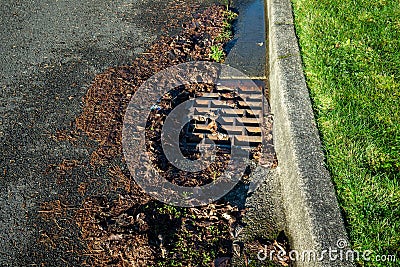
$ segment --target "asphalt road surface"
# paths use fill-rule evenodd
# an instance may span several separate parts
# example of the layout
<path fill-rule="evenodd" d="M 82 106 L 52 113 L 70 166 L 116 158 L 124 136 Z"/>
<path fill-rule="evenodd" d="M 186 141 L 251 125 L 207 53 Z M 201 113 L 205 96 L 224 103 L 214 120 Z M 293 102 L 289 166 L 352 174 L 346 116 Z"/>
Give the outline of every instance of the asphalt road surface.
<path fill-rule="evenodd" d="M 167 0 L 120 0 L 112 1 L 90 0 L 79 1 L 49 0 L 32 1 L 22 0 L 2 0 L 0 6 L 0 163 L 0 266 L 41 266 L 41 262 L 48 266 L 67 266 L 65 262 L 60 261 L 62 251 L 53 255 L 43 251 L 39 241 L 43 230 L 38 217 L 38 212 L 41 203 L 52 200 L 59 194 L 74 190 L 80 176 L 89 174 L 70 175 L 68 183 L 57 183 L 57 177 L 46 171 L 52 164 L 59 163 L 61 159 L 88 159 L 90 154 L 90 148 L 65 142 L 58 142 L 51 137 L 57 129 L 68 128 L 76 116 L 80 114 L 82 106 L 82 98 L 95 75 L 112 66 L 128 64 L 141 53 L 161 34 L 160 30 L 164 22 L 173 16 L 173 11 L 167 10 Z M 69 262 L 69 266 L 77 266 L 78 263 Z"/>

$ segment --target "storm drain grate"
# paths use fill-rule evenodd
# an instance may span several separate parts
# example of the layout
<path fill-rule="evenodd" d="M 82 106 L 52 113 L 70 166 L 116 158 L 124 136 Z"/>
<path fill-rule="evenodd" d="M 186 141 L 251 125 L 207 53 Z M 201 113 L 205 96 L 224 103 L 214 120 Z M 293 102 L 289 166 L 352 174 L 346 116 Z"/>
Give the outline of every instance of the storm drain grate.
<path fill-rule="evenodd" d="M 209 93 L 203 94 L 201 98 L 194 99 L 192 105 L 189 109 L 190 121 L 184 129 L 185 133 L 183 142 L 184 146 L 191 147 L 207 147 L 215 144 L 218 148 L 229 149 L 233 146 L 248 150 L 255 148 L 262 144 L 262 130 L 261 125 L 263 121 L 264 105 L 264 99 L 263 95 L 264 83 L 260 81 L 242 80 L 225 80 L 216 85 L 213 91 Z"/>

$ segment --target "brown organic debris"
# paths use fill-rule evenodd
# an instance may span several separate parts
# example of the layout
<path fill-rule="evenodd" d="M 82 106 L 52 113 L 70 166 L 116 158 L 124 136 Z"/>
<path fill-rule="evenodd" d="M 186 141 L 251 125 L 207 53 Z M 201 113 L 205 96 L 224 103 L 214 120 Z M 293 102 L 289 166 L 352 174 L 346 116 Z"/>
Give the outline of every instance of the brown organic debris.
<path fill-rule="evenodd" d="M 88 188 L 93 181 L 83 181 L 77 187 L 78 194 L 85 198 L 74 214 L 74 220 L 80 231 L 81 242 L 85 247 L 84 251 L 73 251 L 83 258 L 80 266 L 155 266 L 158 262 L 170 267 L 173 262 L 178 262 L 184 266 L 228 266 L 233 253 L 232 238 L 232 230 L 237 228 L 245 211 L 221 201 L 198 208 L 183 208 L 170 206 L 153 200 L 137 185 L 123 167 L 124 158 L 121 165 L 112 161 L 122 156 L 122 128 L 125 111 L 131 98 L 142 83 L 156 73 L 176 64 L 198 60 L 209 60 L 210 47 L 214 45 L 223 46 L 227 40 L 216 41 L 225 28 L 226 7 L 214 5 L 194 16 L 185 1 L 172 1 L 167 5 L 180 10 L 174 21 L 168 21 L 171 27 L 178 25 L 182 18 L 192 17 L 182 27 L 182 31 L 176 35 L 162 37 L 130 65 L 110 68 L 103 73 L 96 76 L 83 99 L 83 112 L 75 121 L 76 129 L 69 131 L 59 131 L 56 136 L 58 140 L 74 142 L 82 137 L 82 133 L 99 144 L 91 155 L 90 164 L 95 170 L 103 165 L 111 179 L 109 189 L 95 196 L 90 196 Z M 166 174 L 167 179 L 177 184 L 187 186 L 200 185 L 212 182 L 224 169 L 229 159 L 229 155 L 223 153 L 219 154 L 216 161 L 204 172 L 192 175 L 182 172 L 173 173 L 170 165 L 162 157 L 156 141 L 159 137 L 161 126 L 168 112 L 173 108 L 175 99 L 167 93 L 160 104 L 163 108 L 151 114 L 146 132 L 148 150 L 159 171 Z M 66 216 L 66 206 L 57 201 L 42 204 L 40 214 L 47 220 L 51 220 L 58 216 Z M 213 85 L 199 84 L 179 89 L 193 96 L 199 96 L 213 90 Z M 71 160 L 64 160 L 56 168 L 65 174 L 82 163 Z M 213 133 L 219 134 L 218 124 L 211 122 L 208 126 Z M 45 235 L 41 239 L 53 246 Z M 213 258 L 203 259 L 203 255 L 214 255 Z M 232 107 L 238 104 L 232 101 Z M 190 157 L 196 158 L 196 153 Z"/>

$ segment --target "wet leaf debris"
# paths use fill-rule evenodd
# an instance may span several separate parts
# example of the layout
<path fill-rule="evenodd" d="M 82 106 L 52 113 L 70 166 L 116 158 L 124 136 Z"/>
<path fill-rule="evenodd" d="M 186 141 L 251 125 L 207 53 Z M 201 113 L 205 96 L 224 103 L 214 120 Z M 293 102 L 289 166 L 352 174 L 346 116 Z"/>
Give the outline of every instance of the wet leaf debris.
<path fill-rule="evenodd" d="M 208 8 L 203 12 L 193 16 L 189 22 L 183 23 L 181 33 L 174 36 L 163 36 L 129 66 L 125 66 L 109 69 L 103 73 L 96 76 L 84 99 L 84 109 L 82 113 L 76 120 L 76 127 L 91 138 L 99 143 L 99 147 L 92 155 L 92 164 L 103 163 L 121 153 L 121 134 L 124 114 L 130 99 L 140 85 L 154 74 L 171 66 L 189 61 L 204 60 L 210 60 L 211 46 L 216 45 L 223 48 L 228 39 L 218 38 L 225 32 L 229 14 L 225 7 L 215 5 Z"/>
<path fill-rule="evenodd" d="M 142 83 L 158 72 L 176 64 L 199 60 L 213 60 L 211 56 L 211 47 L 224 48 L 231 35 L 227 34 L 227 24 L 236 16 L 224 6 L 214 5 L 201 12 L 193 15 L 189 6 L 184 10 L 192 17 L 183 24 L 179 33 L 172 36 L 163 36 L 129 66 L 112 67 L 95 77 L 83 100 L 83 112 L 76 118 L 73 130 L 59 130 L 55 136 L 60 142 L 72 142 L 77 146 L 81 138 L 88 138 L 97 144 L 86 165 L 81 161 L 66 159 L 55 165 L 61 175 L 72 174 L 71 169 L 78 168 L 91 175 L 85 180 L 76 184 L 76 196 L 79 200 L 77 205 L 65 204 L 68 195 L 60 196 L 60 200 L 43 203 L 40 214 L 47 224 L 53 223 L 51 230 L 52 235 L 45 234 L 42 239 L 48 244 L 47 249 L 63 249 L 65 261 L 78 262 L 82 266 L 230 266 L 230 260 L 236 252 L 236 245 L 234 241 L 243 226 L 242 219 L 245 211 L 223 200 L 202 207 L 184 208 L 167 205 L 150 198 L 132 179 L 124 161 L 122 153 L 122 128 L 125 111 L 131 98 Z M 154 103 L 146 128 L 148 152 L 154 156 L 154 164 L 171 181 L 180 185 L 190 186 L 206 184 L 212 181 L 224 170 L 224 166 L 229 159 L 229 155 L 222 150 L 208 171 L 192 175 L 177 173 L 165 162 L 156 142 L 163 119 L 167 116 L 174 98 L 169 101 Z M 215 86 L 204 84 L 180 88 L 177 96 L 184 94 L 199 96 L 213 92 Z M 212 120 L 204 124 L 211 136 L 224 135 Z M 79 230 L 79 239 L 69 243 L 71 235 L 67 230 L 75 227 Z M 225 97 L 235 105 L 240 105 L 239 100 L 233 95 Z M 190 150 L 186 156 L 196 158 L 197 154 Z M 93 189 L 98 185 L 104 186 L 105 190 Z M 59 240 L 69 240 L 60 245 Z M 256 146 L 253 154 L 259 153 Z"/>

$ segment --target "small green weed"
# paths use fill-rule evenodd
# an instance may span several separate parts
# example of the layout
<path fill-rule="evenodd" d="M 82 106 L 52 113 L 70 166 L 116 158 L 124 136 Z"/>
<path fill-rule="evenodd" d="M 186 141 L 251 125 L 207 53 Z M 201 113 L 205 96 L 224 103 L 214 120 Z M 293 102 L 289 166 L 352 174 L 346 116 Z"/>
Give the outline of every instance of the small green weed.
<path fill-rule="evenodd" d="M 218 42 L 223 42 L 227 40 L 230 40 L 232 37 L 232 32 L 230 31 L 226 31 L 222 32 L 219 36 L 217 36 L 215 40 Z"/>
<path fill-rule="evenodd" d="M 161 214 L 167 214 L 171 216 L 173 218 L 179 218 L 185 214 L 184 209 L 179 208 L 169 205 L 164 205 L 162 206 L 157 208 L 157 211 Z"/>
<path fill-rule="evenodd" d="M 226 2 L 225 4 L 227 8 L 223 13 L 223 19 L 222 32 L 213 40 L 218 44 L 216 44 L 211 47 L 211 51 L 209 55 L 210 59 L 211 59 L 217 62 L 222 62 L 225 56 L 225 55 L 224 51 L 222 47 L 223 43 L 228 41 L 233 38 L 232 24 L 233 20 L 239 15 L 229 9 L 229 1 L 224 1 Z"/>
<path fill-rule="evenodd" d="M 212 45 L 214 46 L 211 46 L 211 51 L 209 55 L 210 59 L 214 60 L 216 62 L 222 62 L 225 55 L 224 51 L 223 50 L 220 46 L 216 45 Z"/>
<path fill-rule="evenodd" d="M 237 18 L 238 14 L 231 10 L 226 10 L 228 11 L 225 11 L 224 15 L 226 20 L 231 23 L 233 20 Z"/>
<path fill-rule="evenodd" d="M 227 10 L 229 10 L 231 4 L 231 0 L 222 0 L 222 4 L 226 7 Z"/>

